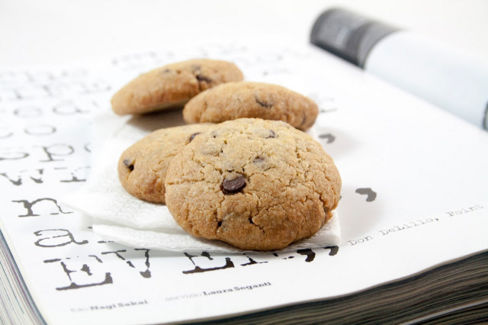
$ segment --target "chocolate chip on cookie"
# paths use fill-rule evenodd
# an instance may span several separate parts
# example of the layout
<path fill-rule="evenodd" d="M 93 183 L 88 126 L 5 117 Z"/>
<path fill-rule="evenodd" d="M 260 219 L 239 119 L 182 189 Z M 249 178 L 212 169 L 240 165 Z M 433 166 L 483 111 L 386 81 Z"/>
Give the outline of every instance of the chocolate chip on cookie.
<path fill-rule="evenodd" d="M 300 94 L 278 85 L 253 82 L 230 82 L 218 86 L 203 92 L 191 99 L 185 106 L 183 112 L 184 120 L 189 123 L 210 122 L 216 123 L 239 118 L 259 118 L 273 120 L 282 120 L 299 129 L 305 130 L 311 127 L 315 121 L 318 114 L 318 107 L 314 101 Z"/>
<path fill-rule="evenodd" d="M 126 166 L 129 171 L 133 171 L 134 169 L 134 163 L 132 159 L 123 159 L 122 163 Z"/>
<path fill-rule="evenodd" d="M 273 130 L 269 130 L 269 135 L 265 137 L 268 138 L 276 138 L 276 134 Z"/>
<path fill-rule="evenodd" d="M 179 225 L 189 233 L 195 236 L 223 241 L 242 249 L 265 250 L 281 249 L 298 240 L 312 236 L 327 222 L 338 203 L 341 189 L 341 179 L 333 160 L 324 150 L 320 144 L 308 135 L 281 121 L 267 121 L 260 119 L 238 119 L 215 125 L 212 131 L 200 133 L 175 156 L 169 165 L 165 179 L 166 203 L 171 213 Z M 268 138 L 271 129 L 275 137 Z"/>
<path fill-rule="evenodd" d="M 191 142 L 194 138 L 196 136 L 202 132 L 196 132 L 192 134 L 191 134 L 189 138 L 189 142 Z"/>
<path fill-rule="evenodd" d="M 117 92 L 112 98 L 111 102 L 113 111 L 118 114 L 122 115 L 127 114 L 140 114 L 178 106 L 182 106 L 190 99 L 202 91 L 223 83 L 233 81 L 239 81 L 243 79 L 242 73 L 237 66 L 230 62 L 218 60 L 204 59 L 194 59 L 166 65 L 150 71 L 141 75 L 130 82 Z"/>
<path fill-rule="evenodd" d="M 225 178 L 222 183 L 221 186 L 222 192 L 227 195 L 230 194 L 234 194 L 240 192 L 246 185 L 246 181 L 244 176 L 240 175 L 236 177 L 231 179 L 232 178 Z"/>

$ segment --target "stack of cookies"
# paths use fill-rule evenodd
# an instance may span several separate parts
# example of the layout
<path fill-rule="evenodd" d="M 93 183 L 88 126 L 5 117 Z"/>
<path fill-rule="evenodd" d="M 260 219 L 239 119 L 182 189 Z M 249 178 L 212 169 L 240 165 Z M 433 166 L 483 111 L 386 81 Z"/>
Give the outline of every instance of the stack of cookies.
<path fill-rule="evenodd" d="M 184 105 L 183 119 L 191 124 L 154 131 L 124 151 L 119 160 L 118 171 L 121 184 L 132 195 L 143 200 L 167 205 L 176 222 L 188 233 L 197 237 L 223 241 L 241 249 L 264 250 L 282 249 L 294 242 L 312 236 L 330 219 L 340 197 L 341 179 L 333 160 L 314 139 L 302 131 L 312 127 L 318 113 L 317 105 L 307 97 L 277 85 L 242 81 L 244 75 L 233 63 L 207 59 L 198 59 L 168 65 L 139 76 L 116 93 L 112 100 L 113 111 L 119 114 L 140 114 Z"/>

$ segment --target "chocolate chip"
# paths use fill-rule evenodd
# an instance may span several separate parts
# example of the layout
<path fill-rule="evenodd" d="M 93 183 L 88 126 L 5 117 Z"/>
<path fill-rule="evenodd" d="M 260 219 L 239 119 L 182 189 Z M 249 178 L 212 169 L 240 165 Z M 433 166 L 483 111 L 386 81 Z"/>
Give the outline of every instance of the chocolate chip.
<path fill-rule="evenodd" d="M 219 229 L 222 225 L 222 221 L 218 221 L 217 226 Z"/>
<path fill-rule="evenodd" d="M 240 175 L 235 178 L 231 179 L 224 179 L 224 180 L 221 185 L 221 189 L 224 194 L 235 194 L 242 191 L 242 190 L 246 185 L 246 181 L 244 176 Z"/>
<path fill-rule="evenodd" d="M 212 82 L 212 78 L 211 80 L 210 78 L 200 74 L 198 74 L 197 73 L 196 78 L 199 82 L 203 82 L 202 81 L 207 83 L 211 83 Z"/>
<path fill-rule="evenodd" d="M 260 99 L 255 95 L 255 99 L 256 103 L 262 107 L 266 108 L 270 108 L 274 105 L 273 104 Z"/>
<path fill-rule="evenodd" d="M 129 171 L 133 171 L 134 170 L 134 166 L 132 162 L 131 164 L 131 161 L 127 159 L 125 159 L 124 158 L 123 163 L 129 170 Z"/>
<path fill-rule="evenodd" d="M 268 138 L 276 138 L 276 134 L 273 130 L 269 130 L 269 135 L 265 137 Z"/>
<path fill-rule="evenodd" d="M 201 133 L 202 132 L 198 132 L 191 134 L 189 138 L 189 142 L 191 142 L 197 135 Z"/>

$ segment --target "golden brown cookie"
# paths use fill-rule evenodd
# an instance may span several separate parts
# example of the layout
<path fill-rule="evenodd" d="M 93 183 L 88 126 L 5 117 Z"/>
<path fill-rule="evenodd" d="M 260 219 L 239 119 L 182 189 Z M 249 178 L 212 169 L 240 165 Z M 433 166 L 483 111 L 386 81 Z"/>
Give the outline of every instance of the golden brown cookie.
<path fill-rule="evenodd" d="M 185 106 L 183 112 L 184 120 L 189 123 L 210 122 L 216 123 L 239 118 L 260 118 L 270 120 L 282 120 L 299 129 L 305 130 L 311 127 L 314 123 L 318 114 L 318 107 L 314 101 L 298 93 L 278 85 L 254 82 L 230 82 L 213 88 L 201 93 L 190 100 Z"/>
<path fill-rule="evenodd" d="M 190 98 L 207 89 L 226 82 L 235 81 L 239 81 L 243 79 L 243 74 L 235 64 L 226 61 L 206 59 L 194 59 L 166 65 L 143 74 L 131 81 L 116 93 L 112 98 L 111 102 L 113 111 L 119 115 L 130 114 L 140 114 L 173 107 L 178 106 L 183 106 Z"/>
<path fill-rule="evenodd" d="M 138 198 L 155 203 L 165 203 L 164 198 L 165 192 L 164 181 L 170 160 L 199 134 L 210 129 L 211 124 L 194 124 L 157 130 L 149 134 L 125 150 L 120 157 L 118 165 L 118 173 L 121 184 L 129 193 Z"/>
<path fill-rule="evenodd" d="M 166 203 L 174 218 L 184 230 L 195 236 L 223 241 L 242 249 L 263 250 L 281 249 L 298 240 L 312 236 L 324 225 L 331 216 L 331 211 L 337 206 L 341 188 L 341 179 L 333 160 L 313 138 L 281 121 L 267 121 L 259 119 L 237 119 L 216 125 L 214 129 L 197 137 L 172 159 L 169 165 L 165 183 L 166 191 Z"/>

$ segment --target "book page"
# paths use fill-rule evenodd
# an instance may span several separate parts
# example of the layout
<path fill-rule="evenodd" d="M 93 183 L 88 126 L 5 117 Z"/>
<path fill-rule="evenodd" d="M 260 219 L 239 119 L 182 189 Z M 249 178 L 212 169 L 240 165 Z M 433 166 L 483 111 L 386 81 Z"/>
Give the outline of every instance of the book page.
<path fill-rule="evenodd" d="M 488 246 L 488 215 L 486 197 L 488 154 L 488 137 L 486 133 L 437 108 L 381 82 L 329 55 L 312 48 L 295 49 L 287 47 L 246 47 L 228 44 L 135 53 L 75 66 L 0 70 L 0 145 L 1 227 L 33 298 L 46 322 L 50 324 L 84 324 L 91 322 L 110 324 L 159 323 L 212 318 L 233 315 L 301 302 L 330 298 L 352 293 L 412 275 L 437 265 L 486 250 Z M 321 112 L 314 128 L 324 148 L 335 160 L 343 181 L 342 197 L 338 209 L 340 215 L 343 241 L 340 245 L 298 250 L 291 252 L 244 252 L 228 254 L 162 252 L 142 247 L 125 247 L 95 235 L 82 214 L 63 205 L 60 198 L 80 188 L 90 176 L 90 162 L 104 136 L 93 138 L 91 121 L 94 115 L 110 111 L 110 98 L 117 89 L 140 73 L 164 64 L 194 57 L 209 57 L 234 61 L 244 72 L 247 80 L 277 83 L 303 93 L 317 101 Z"/>

